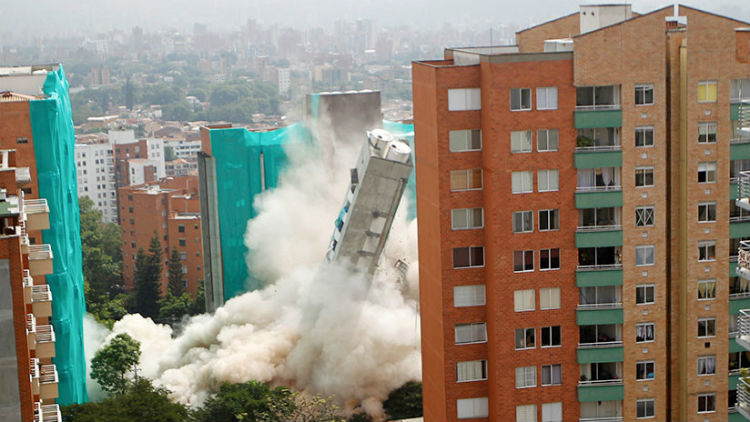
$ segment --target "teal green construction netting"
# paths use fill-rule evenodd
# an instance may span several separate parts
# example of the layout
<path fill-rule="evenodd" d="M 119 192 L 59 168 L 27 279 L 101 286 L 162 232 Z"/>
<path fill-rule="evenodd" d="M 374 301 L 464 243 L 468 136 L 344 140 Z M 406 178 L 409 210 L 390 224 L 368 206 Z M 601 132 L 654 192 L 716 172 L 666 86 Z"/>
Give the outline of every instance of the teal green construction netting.
<path fill-rule="evenodd" d="M 262 192 L 260 155 L 263 154 L 263 163 L 266 188 L 271 189 L 277 186 L 279 175 L 288 163 L 285 149 L 296 143 L 305 144 L 315 143 L 314 137 L 308 128 L 301 122 L 284 128 L 268 132 L 250 132 L 243 128 L 215 129 L 211 130 L 211 148 L 216 167 L 216 189 L 219 217 L 219 230 L 221 238 L 223 280 L 225 301 L 243 293 L 261 288 L 263 284 L 248 271 L 246 257 L 248 250 L 243 241 L 248 221 L 256 216 L 256 211 L 253 207 L 254 196 Z M 383 121 L 383 127 L 398 136 L 408 140 L 413 149 L 414 138 L 413 125 L 387 121 Z M 406 193 L 409 199 L 408 219 L 416 219 L 416 200 L 415 177 L 411 174 Z M 317 95 L 311 95 L 313 118 L 317 115 Z"/>
<path fill-rule="evenodd" d="M 82 263 L 76 170 L 74 156 L 75 137 L 68 91 L 68 86 L 62 66 L 58 70 L 49 72 L 42 90 L 48 98 L 30 101 L 30 113 L 36 160 L 39 196 L 47 199 L 50 212 L 50 229 L 42 231 L 43 242 L 52 245 L 54 274 L 47 275 L 46 280 L 50 287 L 53 297 L 53 313 L 52 322 L 56 335 L 56 356 L 54 360 L 59 376 L 59 396 L 56 402 L 63 405 L 88 401 L 86 386 L 86 367 L 83 336 L 83 319 L 85 312 L 84 283 L 82 271 Z"/>

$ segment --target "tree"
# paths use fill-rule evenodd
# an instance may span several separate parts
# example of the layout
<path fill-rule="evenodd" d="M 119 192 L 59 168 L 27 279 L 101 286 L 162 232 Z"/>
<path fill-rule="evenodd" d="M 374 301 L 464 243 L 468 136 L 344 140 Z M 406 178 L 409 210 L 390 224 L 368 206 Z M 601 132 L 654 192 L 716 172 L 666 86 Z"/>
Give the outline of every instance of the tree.
<path fill-rule="evenodd" d="M 384 409 L 390 419 L 407 419 L 422 416 L 422 383 L 414 381 L 410 381 L 399 388 L 393 391 L 389 394 L 388 398 L 383 404 Z"/>
<path fill-rule="evenodd" d="M 177 296 L 176 296 L 168 292 L 159 302 L 159 315 L 158 320 L 162 323 L 166 323 L 172 325 L 179 321 L 184 315 L 189 315 L 192 305 L 192 297 L 187 293 Z"/>
<path fill-rule="evenodd" d="M 175 153 L 174 152 L 174 148 L 170 146 L 166 146 L 165 145 L 164 150 L 165 161 L 172 161 L 176 159 L 177 157 Z"/>
<path fill-rule="evenodd" d="M 171 255 L 168 264 L 168 292 L 177 297 L 181 296 L 185 292 L 181 258 L 179 253 L 176 248 L 172 248 Z"/>
<path fill-rule="evenodd" d="M 91 363 L 91 378 L 97 381 L 105 392 L 123 394 L 131 382 L 127 375 L 131 371 L 135 374 L 140 356 L 140 343 L 127 334 L 123 333 L 118 335 L 111 340 L 109 344 L 101 348 L 95 355 Z"/>
<path fill-rule="evenodd" d="M 83 404 L 74 404 L 62 407 L 63 420 L 67 422 L 99 422 L 103 421 L 114 422 L 146 421 L 153 422 L 185 422 L 189 421 L 187 408 L 181 404 L 170 401 L 168 389 L 154 387 L 151 381 L 145 378 L 138 378 L 126 389 L 124 393 L 111 396 L 99 403 L 91 402 Z"/>
<path fill-rule="evenodd" d="M 159 304 L 162 269 L 162 248 L 156 231 L 151 241 L 148 256 L 141 247 L 137 252 L 136 259 L 135 283 L 136 287 L 136 311 L 145 317 L 156 318 L 159 314 Z"/>
<path fill-rule="evenodd" d="M 269 401 L 270 413 L 261 417 L 259 421 L 309 422 L 344 422 L 345 420 L 339 416 L 339 408 L 334 402 L 332 396 L 326 397 L 319 395 L 312 396 L 298 392 L 295 392 L 281 400 L 273 400 Z"/>
<path fill-rule="evenodd" d="M 203 406 L 195 411 L 193 416 L 196 422 L 207 422 L 220 421 L 224 422 L 251 421 L 261 421 L 275 422 L 280 421 L 272 410 L 271 402 L 279 403 L 290 400 L 291 392 L 287 389 L 279 387 L 271 389 L 266 385 L 256 380 L 240 384 L 223 383 L 216 394 L 205 402 Z"/>

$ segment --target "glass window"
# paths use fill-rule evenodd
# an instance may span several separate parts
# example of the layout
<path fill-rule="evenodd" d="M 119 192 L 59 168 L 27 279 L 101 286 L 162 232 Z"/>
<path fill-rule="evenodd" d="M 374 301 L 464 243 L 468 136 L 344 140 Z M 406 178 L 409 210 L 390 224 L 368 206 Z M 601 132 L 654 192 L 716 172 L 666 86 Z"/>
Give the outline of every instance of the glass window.
<path fill-rule="evenodd" d="M 716 333 L 715 326 L 715 318 L 703 318 L 698 320 L 698 337 L 714 337 Z"/>
<path fill-rule="evenodd" d="M 516 405 L 516 422 L 537 422 L 537 409 L 535 404 L 531 404 L 527 405 Z"/>
<path fill-rule="evenodd" d="M 511 137 L 511 153 L 527 153 L 532 151 L 532 133 L 529 129 L 525 131 L 513 131 L 510 133 Z"/>
<path fill-rule="evenodd" d="M 716 182 L 716 173 L 717 167 L 716 162 L 698 162 L 698 183 L 712 183 Z"/>
<path fill-rule="evenodd" d="M 654 265 L 654 259 L 655 249 L 654 245 L 645 245 L 641 246 L 636 246 L 636 266 L 643 266 Z"/>
<path fill-rule="evenodd" d="M 716 371 L 716 359 L 714 354 L 709 356 L 702 356 L 698 357 L 698 375 L 700 376 L 711 375 L 715 375 Z"/>
<path fill-rule="evenodd" d="M 654 379 L 654 361 L 646 361 L 642 362 L 636 362 L 636 380 L 647 380 Z"/>
<path fill-rule="evenodd" d="M 457 324 L 455 326 L 455 344 L 460 345 L 458 344 L 481 343 L 487 341 L 486 323 L 482 322 L 483 323 Z"/>
<path fill-rule="evenodd" d="M 535 348 L 535 332 L 534 328 L 522 328 L 518 329 L 515 329 L 515 343 L 516 349 L 530 349 Z"/>
<path fill-rule="evenodd" d="M 452 209 L 452 230 L 469 229 L 483 228 L 483 208 L 480 207 L 474 208 Z"/>
<path fill-rule="evenodd" d="M 514 251 L 514 272 L 534 271 L 534 257 L 533 250 L 523 250 L 519 251 Z"/>
<path fill-rule="evenodd" d="M 540 288 L 539 295 L 540 293 L 540 310 L 553 309 L 560 309 L 560 287 L 554 288 Z"/>
<path fill-rule="evenodd" d="M 460 170 L 451 170 L 450 175 L 451 191 L 456 191 L 475 190 L 482 189 L 482 169 L 464 169 Z"/>
<path fill-rule="evenodd" d="M 484 418 L 488 417 L 488 397 L 483 397 L 479 398 L 457 399 L 457 419 L 480 418 Z"/>
<path fill-rule="evenodd" d="M 698 222 L 716 222 L 716 203 L 702 203 L 698 204 Z"/>
<path fill-rule="evenodd" d="M 548 170 L 538 170 L 538 192 L 559 191 L 559 171 L 556 169 L 552 169 Z"/>
<path fill-rule="evenodd" d="M 636 325 L 636 341 L 637 343 L 654 341 L 655 331 L 654 326 L 655 328 L 655 323 L 640 323 Z"/>
<path fill-rule="evenodd" d="M 750 79 L 733 79 L 731 82 L 731 102 L 738 102 L 742 100 L 746 100 L 750 99 Z"/>
<path fill-rule="evenodd" d="M 717 81 L 713 81 L 700 81 L 698 84 L 698 102 L 717 102 Z"/>
<path fill-rule="evenodd" d="M 533 232 L 533 211 L 517 211 L 513 213 L 513 229 L 514 233 L 518 233 Z"/>
<path fill-rule="evenodd" d="M 646 207 L 637 207 L 635 213 L 636 211 L 636 227 L 646 227 L 654 225 L 654 206 L 648 206 Z"/>
<path fill-rule="evenodd" d="M 635 171 L 635 187 L 650 187 L 654 186 L 654 167 L 637 167 Z"/>
<path fill-rule="evenodd" d="M 635 132 L 635 147 L 650 147 L 654 145 L 654 127 L 636 127 Z"/>
<path fill-rule="evenodd" d="M 449 147 L 451 152 L 477 151 L 482 149 L 481 129 L 470 129 L 468 130 L 454 130 L 449 132 Z"/>
<path fill-rule="evenodd" d="M 536 87 L 537 103 L 537 110 L 550 110 L 557 109 L 557 87 Z"/>
<path fill-rule="evenodd" d="M 555 248 L 551 249 L 544 249 L 540 250 L 540 270 L 554 270 L 560 268 L 560 255 L 559 248 Z"/>
<path fill-rule="evenodd" d="M 637 413 L 637 418 L 650 418 L 654 417 L 655 413 L 655 399 L 640 399 L 636 401 Z"/>
<path fill-rule="evenodd" d="M 486 300 L 485 285 L 471 285 L 467 286 L 454 286 L 454 307 L 483 306 L 486 304 Z"/>
<path fill-rule="evenodd" d="M 514 88 L 510 90 L 511 111 L 518 111 L 531 110 L 531 88 Z"/>
<path fill-rule="evenodd" d="M 700 122 L 698 125 L 698 143 L 716 143 L 717 139 L 717 122 Z"/>
<path fill-rule="evenodd" d="M 516 367 L 516 388 L 523 388 L 536 387 L 536 366 L 527 366 L 523 367 Z"/>
<path fill-rule="evenodd" d="M 559 138 L 558 129 L 538 129 L 537 132 L 537 151 L 541 152 L 552 151 L 558 151 Z"/>
<path fill-rule="evenodd" d="M 712 279 L 708 280 L 698 280 L 698 300 L 707 300 L 716 298 L 716 279 Z"/>
<path fill-rule="evenodd" d="M 550 403 L 542 403 L 542 422 L 562 422 L 562 402 L 554 402 Z"/>
<path fill-rule="evenodd" d="M 561 385 L 561 364 L 554 364 L 552 365 L 542 365 L 541 369 L 542 381 L 542 386 Z"/>
<path fill-rule="evenodd" d="M 711 413 L 716 411 L 715 407 L 716 403 L 715 393 L 708 393 L 704 394 L 698 394 L 698 413 Z"/>
<path fill-rule="evenodd" d="M 539 231 L 559 230 L 559 209 L 549 209 L 547 210 L 539 210 Z"/>
<path fill-rule="evenodd" d="M 514 290 L 514 308 L 515 312 L 531 311 L 535 310 L 535 289 L 528 289 L 526 290 Z"/>
<path fill-rule="evenodd" d="M 460 89 L 448 89 L 448 110 L 450 111 L 481 110 L 481 92 L 480 88 L 464 88 Z"/>
<path fill-rule="evenodd" d="M 487 378 L 487 360 L 475 360 L 471 361 L 457 362 L 456 367 L 457 375 L 456 382 L 462 382 L 486 380 Z"/>
<path fill-rule="evenodd" d="M 548 326 L 541 328 L 541 347 L 556 347 L 561 346 L 561 326 Z"/>
<path fill-rule="evenodd" d="M 653 96 L 654 84 L 644 84 L 640 85 L 635 85 L 635 105 L 652 105 L 654 101 Z"/>
<path fill-rule="evenodd" d="M 716 258 L 716 254 L 715 250 L 716 242 L 714 241 L 702 241 L 698 243 L 698 261 L 714 261 Z"/>
<path fill-rule="evenodd" d="M 484 254 L 483 247 L 479 246 L 480 247 L 469 247 L 453 248 L 453 268 L 459 268 L 480 267 L 484 266 Z"/>
<path fill-rule="evenodd" d="M 533 171 L 519 171 L 517 172 L 512 172 L 512 193 L 516 194 L 521 193 L 528 193 L 533 192 Z"/>

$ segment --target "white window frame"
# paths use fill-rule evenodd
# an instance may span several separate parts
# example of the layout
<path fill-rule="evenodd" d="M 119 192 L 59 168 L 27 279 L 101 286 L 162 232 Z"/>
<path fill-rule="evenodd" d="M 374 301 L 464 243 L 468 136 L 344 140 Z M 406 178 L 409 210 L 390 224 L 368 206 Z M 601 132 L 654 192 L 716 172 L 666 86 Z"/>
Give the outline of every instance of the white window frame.
<path fill-rule="evenodd" d="M 540 328 L 540 339 L 539 343 L 541 348 L 550 348 L 561 347 L 562 339 L 562 333 L 561 326 L 544 326 Z M 559 332 L 559 336 L 560 344 L 552 344 L 553 340 L 553 331 L 556 327 Z M 544 345 L 545 331 L 548 331 L 549 339 L 549 345 Z"/>
<path fill-rule="evenodd" d="M 715 184 L 717 180 L 717 161 L 712 161 L 710 162 L 698 162 L 698 184 Z M 704 181 L 700 181 L 700 177 L 701 173 L 704 173 Z"/>
<path fill-rule="evenodd" d="M 537 110 L 556 110 L 558 107 L 558 90 L 556 86 L 554 87 L 536 87 L 536 94 Z"/>
<path fill-rule="evenodd" d="M 697 376 L 702 377 L 708 376 L 712 376 L 716 375 L 716 355 L 705 355 L 703 356 L 699 356 L 697 360 Z M 702 374 L 700 373 L 700 369 L 702 365 L 702 361 L 704 368 L 708 368 L 708 363 L 712 361 L 713 369 L 712 373 L 707 372 Z"/>
<path fill-rule="evenodd" d="M 646 361 L 640 361 L 636 362 L 636 381 L 651 381 L 655 379 L 655 361 L 653 360 Z M 648 376 L 648 365 L 651 365 L 652 370 L 654 377 L 650 378 Z M 641 372 L 641 366 L 645 366 L 644 370 L 646 375 L 644 378 L 640 378 Z"/>
<path fill-rule="evenodd" d="M 510 88 L 510 111 L 532 111 L 532 99 L 531 88 Z M 515 109 L 513 107 L 513 99 L 514 95 L 518 95 L 520 97 L 518 102 L 520 107 Z M 528 107 L 523 107 L 523 94 L 524 92 L 528 93 L 528 103 L 529 101 Z"/>
<path fill-rule="evenodd" d="M 655 342 L 656 332 L 655 327 L 655 323 L 653 322 L 647 322 L 643 323 L 637 323 L 636 326 L 636 343 L 648 343 Z M 653 338 L 639 341 L 637 337 L 637 334 L 639 327 L 643 327 L 644 331 L 648 331 L 644 329 L 649 326 L 653 326 L 651 331 L 653 334 Z"/>
<path fill-rule="evenodd" d="M 559 191 L 559 169 L 543 169 L 541 170 L 537 170 L 537 192 L 548 192 Z M 543 179 L 546 186 L 542 189 L 542 183 Z"/>
<path fill-rule="evenodd" d="M 559 147 L 559 129 L 537 129 L 537 152 L 551 152 L 558 151 Z M 550 134 L 554 134 L 554 148 L 550 148 Z M 546 144 L 545 146 L 541 145 L 543 140 Z"/>
<path fill-rule="evenodd" d="M 654 148 L 654 126 L 640 126 L 635 128 L 635 148 Z M 639 146 L 639 135 L 640 133 L 643 144 Z M 649 139 L 648 135 L 650 132 L 650 143 L 646 143 Z"/>
<path fill-rule="evenodd" d="M 525 405 L 516 405 L 516 422 L 528 422 L 532 421 L 537 422 L 537 404 L 527 404 Z M 530 415 L 526 415 L 527 412 Z"/>
<path fill-rule="evenodd" d="M 481 229 L 484 227 L 483 222 L 483 207 L 475 207 L 473 208 L 464 208 L 452 209 L 451 212 L 452 230 L 466 230 Z M 479 223 L 473 221 L 476 210 L 479 210 Z M 457 226 L 457 223 L 463 223 L 464 226 Z"/>
<path fill-rule="evenodd" d="M 512 194 L 520 194 L 533 193 L 533 189 L 534 185 L 533 180 L 533 171 L 515 171 L 511 173 L 512 182 L 511 185 L 512 190 Z M 518 180 L 521 185 L 517 191 L 514 185 L 514 180 Z M 523 177 L 524 179 L 520 179 Z"/>
<path fill-rule="evenodd" d="M 636 176 L 636 181 L 635 188 L 647 188 L 655 186 L 655 181 L 654 166 L 640 166 L 635 168 Z M 651 173 L 651 184 L 646 184 L 646 177 L 648 173 Z M 644 184 L 638 186 L 638 177 L 640 173 Z"/>
<path fill-rule="evenodd" d="M 534 270 L 534 250 L 518 250 L 513 252 L 513 268 L 515 273 L 533 272 Z M 523 260 L 523 265 L 524 269 L 522 270 L 515 270 L 515 264 L 516 252 L 522 252 Z M 531 252 L 531 267 L 530 269 L 526 269 L 527 265 L 526 258 L 527 252 Z"/>
<path fill-rule="evenodd" d="M 699 241 L 698 244 L 699 253 L 698 254 L 698 262 L 712 262 L 716 261 L 716 241 Z M 705 248 L 706 252 L 705 256 L 706 254 L 707 259 L 701 259 L 700 254 L 700 250 Z M 708 250 L 713 247 L 713 257 L 709 257 Z"/>
<path fill-rule="evenodd" d="M 487 380 L 487 360 L 475 360 L 471 361 L 462 361 L 456 362 L 456 382 L 459 383 L 480 381 Z M 469 372 L 467 373 L 478 372 L 480 374 L 478 378 L 469 378 L 461 379 L 462 370 L 461 368 L 462 364 L 467 367 L 468 370 L 464 370 L 463 372 Z M 470 365 L 475 365 L 478 363 L 479 367 L 477 372 L 477 368 L 471 368 Z"/>
<path fill-rule="evenodd" d="M 655 284 L 642 284 L 636 286 L 636 305 L 649 305 L 655 303 Z M 647 301 L 648 295 L 647 293 L 650 288 L 651 294 L 652 301 L 648 302 L 649 301 L 643 302 L 638 303 L 638 290 L 641 289 L 644 291 L 643 296 Z"/>
<path fill-rule="evenodd" d="M 653 227 L 655 218 L 655 206 L 641 206 L 636 208 L 636 227 Z M 649 216 L 651 221 L 649 225 L 644 223 L 648 223 Z M 639 224 L 639 222 L 643 222 L 644 224 Z"/>
<path fill-rule="evenodd" d="M 558 287 L 552 287 L 548 288 L 539 288 L 540 306 L 540 310 L 560 309 L 561 305 L 561 289 Z M 554 296 L 556 293 L 556 301 L 556 305 L 554 302 Z M 547 302 L 547 306 L 542 306 L 545 301 Z"/>
<path fill-rule="evenodd" d="M 634 88 L 635 94 L 635 106 L 646 106 L 654 104 L 654 84 L 636 84 Z M 651 92 L 651 102 L 645 102 L 646 98 L 646 93 L 649 89 Z M 641 98 L 644 102 L 640 103 L 638 102 L 639 98 L 639 92 Z"/>
<path fill-rule="evenodd" d="M 698 412 L 696 412 L 700 414 L 711 413 L 716 413 L 716 393 L 704 393 L 702 394 L 698 394 L 697 398 L 698 402 Z M 713 404 L 713 409 L 707 411 L 708 405 L 708 397 L 712 398 Z M 701 400 L 704 400 L 704 405 L 707 409 L 701 410 Z"/>
<path fill-rule="evenodd" d="M 697 300 L 702 301 L 716 300 L 716 295 L 717 279 L 704 279 L 702 280 L 698 280 L 697 285 L 698 291 L 697 289 L 698 296 Z M 707 293 L 711 291 L 713 292 L 713 297 L 706 297 L 700 298 L 701 290 Z"/>
<path fill-rule="evenodd" d="M 550 364 L 546 365 L 541 365 L 541 387 L 549 386 L 562 385 L 562 373 L 561 364 Z M 544 382 L 544 373 L 546 369 L 549 373 L 549 379 L 550 383 L 546 384 Z M 555 369 L 557 369 L 557 374 L 555 374 Z M 557 375 L 557 378 L 554 376 Z"/>
<path fill-rule="evenodd" d="M 540 232 L 549 231 L 556 231 L 560 230 L 560 222 L 559 209 L 544 209 L 539 211 L 539 219 L 538 226 Z M 552 226 L 551 222 L 554 222 L 554 228 L 543 229 L 541 222 L 546 219 L 548 227 Z M 545 219 L 542 218 L 543 213 L 547 214 Z M 550 217 L 554 215 L 554 220 Z"/>
<path fill-rule="evenodd" d="M 511 152 L 512 154 L 531 153 L 533 150 L 533 136 L 531 130 L 523 130 L 519 131 L 510 131 L 510 138 Z"/>
<path fill-rule="evenodd" d="M 454 286 L 453 290 L 454 300 L 454 307 L 461 307 L 484 306 L 486 305 L 486 288 L 484 284 L 478 285 Z M 456 300 L 461 297 L 463 299 Z"/>
<path fill-rule="evenodd" d="M 708 318 L 699 318 L 697 321 L 699 331 L 702 323 L 703 324 L 705 333 L 704 335 L 697 334 L 697 338 L 711 338 L 716 337 L 716 318 L 706 317 Z M 709 327 L 713 327 L 713 334 L 709 334 Z"/>
<path fill-rule="evenodd" d="M 458 249 L 469 249 L 469 266 L 464 266 L 456 267 L 453 261 L 453 269 L 477 268 L 484 267 L 485 258 L 484 253 L 484 246 L 468 246 L 466 247 L 461 247 L 453 248 L 452 251 Z M 473 257 L 472 250 L 476 248 L 482 248 L 482 265 L 476 265 L 476 263 L 472 263 L 472 255 Z"/>
<path fill-rule="evenodd" d="M 456 88 L 454 89 L 448 89 L 448 111 L 464 111 L 481 110 L 481 88 Z"/>
<path fill-rule="evenodd" d="M 457 399 L 456 403 L 457 413 L 457 419 L 484 418 L 488 417 L 488 397 L 479 397 L 477 398 L 471 398 Z"/>
<path fill-rule="evenodd" d="M 514 331 L 514 342 L 515 350 L 526 350 L 535 349 L 537 344 L 536 333 L 536 329 L 532 327 L 528 327 L 526 328 L 516 328 Z M 534 341 L 534 345 L 531 347 L 528 346 L 526 342 L 526 334 L 529 329 L 533 333 Z M 523 347 L 517 347 L 516 341 L 517 335 L 519 330 L 523 330 Z"/>
<path fill-rule="evenodd" d="M 640 245 L 635 247 L 636 265 L 639 267 L 644 266 L 651 266 L 655 264 L 655 245 Z M 643 251 L 649 251 L 650 249 L 650 255 L 651 259 L 648 263 L 648 253 Z M 639 264 L 640 259 L 644 259 L 647 261 L 641 261 Z"/>
<path fill-rule="evenodd" d="M 716 103 L 718 100 L 718 80 L 705 80 L 698 82 L 698 89 L 696 93 L 696 96 L 699 103 Z M 714 89 L 716 98 L 712 100 L 708 99 L 700 99 L 700 87 L 705 85 L 706 89 L 705 92 L 708 93 L 708 87 L 714 84 Z"/>
<path fill-rule="evenodd" d="M 715 223 L 717 216 L 717 206 L 716 202 L 702 202 L 698 204 L 698 223 Z M 701 208 L 706 208 L 705 215 L 707 219 L 703 220 L 701 218 Z M 712 210 L 714 219 L 710 219 Z"/>
<path fill-rule="evenodd" d="M 563 422 L 562 413 L 563 406 L 562 402 L 549 402 L 542 404 L 542 417 L 541 422 Z"/>
<path fill-rule="evenodd" d="M 515 367 L 516 377 L 516 389 L 533 388 L 537 387 L 537 375 L 536 366 L 525 366 L 521 367 Z"/>
<path fill-rule="evenodd" d="M 523 211 L 513 211 L 513 220 L 512 222 L 513 226 L 513 233 L 529 233 L 534 231 L 534 214 L 533 210 L 525 210 Z M 531 217 L 530 227 L 526 231 L 525 217 L 530 215 Z M 520 219 L 521 225 L 524 230 L 516 231 L 516 223 L 517 219 Z"/>
<path fill-rule="evenodd" d="M 554 271 L 560 269 L 560 248 L 547 248 L 539 250 L 539 271 Z M 552 267 L 552 252 L 556 250 L 557 251 L 558 267 Z M 547 256 L 547 267 L 544 266 L 543 258 L 543 254 L 546 250 Z"/>
<path fill-rule="evenodd" d="M 713 144 L 717 142 L 718 138 L 718 126 L 717 122 L 712 121 L 710 122 L 698 122 L 698 144 Z M 701 141 L 701 136 L 705 136 L 706 141 Z M 710 139 L 713 138 L 713 140 Z"/>
<path fill-rule="evenodd" d="M 449 131 L 449 152 L 466 152 L 481 151 L 482 147 L 482 133 L 481 129 L 464 129 L 460 130 L 453 130 Z M 473 148 L 472 145 L 473 136 L 474 132 L 478 132 L 479 136 L 479 144 L 478 148 Z M 458 143 L 463 142 L 465 146 L 459 147 Z"/>
<path fill-rule="evenodd" d="M 480 168 L 473 168 L 471 169 L 463 169 L 451 170 L 449 174 L 449 184 L 451 192 L 471 191 L 482 190 L 483 188 L 483 170 Z M 466 176 L 467 183 L 466 187 L 462 188 L 455 188 L 450 184 L 450 180 L 452 180 L 452 174 L 455 172 L 466 172 Z M 470 187 L 472 175 L 475 170 L 479 170 L 479 188 L 474 188 Z"/>
<path fill-rule="evenodd" d="M 636 413 L 637 419 L 649 419 L 655 417 L 655 399 L 651 398 L 647 399 L 640 399 L 636 400 Z M 645 415 L 643 416 L 638 416 L 638 408 L 642 403 Z M 651 410 L 651 414 L 648 414 L 648 410 Z M 649 406 L 650 403 L 650 408 Z"/>
<path fill-rule="evenodd" d="M 526 289 L 522 290 L 514 290 L 514 312 L 525 312 L 532 311 L 536 310 L 536 304 L 535 289 Z M 531 304 L 527 305 L 528 301 Z"/>
<path fill-rule="evenodd" d="M 478 322 L 476 323 L 455 324 L 454 329 L 454 339 L 455 345 L 479 344 L 487 342 L 487 337 L 486 322 Z M 477 330 L 474 334 L 482 332 L 483 338 L 484 339 L 463 341 L 459 341 L 458 337 L 459 327 L 461 328 L 472 327 L 473 330 Z"/>

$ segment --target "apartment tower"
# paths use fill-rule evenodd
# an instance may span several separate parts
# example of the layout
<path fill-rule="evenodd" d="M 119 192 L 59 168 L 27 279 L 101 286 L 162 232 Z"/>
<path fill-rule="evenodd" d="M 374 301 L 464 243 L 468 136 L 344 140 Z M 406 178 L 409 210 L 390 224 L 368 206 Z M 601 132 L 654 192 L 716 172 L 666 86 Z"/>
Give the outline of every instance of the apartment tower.
<path fill-rule="evenodd" d="M 737 171 L 750 169 L 750 139 L 736 129 L 740 100 L 750 98 L 750 34 L 747 23 L 684 6 L 671 6 L 640 15 L 624 4 L 582 6 L 579 12 L 518 32 L 515 46 L 446 49 L 444 59 L 413 62 L 413 85 L 419 238 L 424 410 L 425 421 L 475 420 L 560 421 L 585 420 L 744 420 L 733 408 L 738 376 L 732 366 L 740 349 L 733 338 L 743 283 L 735 276 L 736 244 L 750 234 L 748 213 L 734 206 Z"/>

